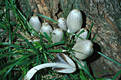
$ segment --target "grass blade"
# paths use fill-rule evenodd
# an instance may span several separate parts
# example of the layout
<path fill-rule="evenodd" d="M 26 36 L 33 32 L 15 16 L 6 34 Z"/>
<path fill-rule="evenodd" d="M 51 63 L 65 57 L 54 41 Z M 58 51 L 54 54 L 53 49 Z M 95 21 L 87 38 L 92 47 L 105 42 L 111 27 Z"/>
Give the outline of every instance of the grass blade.
<path fill-rule="evenodd" d="M 116 80 L 116 79 L 120 74 L 121 76 L 121 70 L 119 71 L 118 71 L 112 79 L 112 80 Z"/>
<path fill-rule="evenodd" d="M 90 72 L 87 71 L 81 64 L 74 56 L 72 56 L 75 61 L 79 64 L 84 71 L 91 79 L 91 80 L 95 80 L 90 73 Z"/>
<path fill-rule="evenodd" d="M 90 39 L 89 38 L 91 34 L 91 32 L 94 24 L 93 21 L 89 30 L 89 32 L 86 39 Z"/>
<path fill-rule="evenodd" d="M 121 63 L 118 62 L 105 55 L 100 52 L 97 53 L 109 60 L 120 66 L 121 66 Z"/>
<path fill-rule="evenodd" d="M 49 17 L 45 16 L 41 14 L 36 14 L 39 16 L 44 18 L 57 24 L 58 22 L 55 20 Z"/>

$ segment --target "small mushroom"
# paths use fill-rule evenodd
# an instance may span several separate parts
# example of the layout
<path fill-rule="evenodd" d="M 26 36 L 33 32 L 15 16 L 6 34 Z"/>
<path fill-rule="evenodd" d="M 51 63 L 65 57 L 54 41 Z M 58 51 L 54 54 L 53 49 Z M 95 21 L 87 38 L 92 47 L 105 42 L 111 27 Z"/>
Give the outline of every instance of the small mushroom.
<path fill-rule="evenodd" d="M 44 23 L 43 23 L 40 31 L 43 35 L 45 31 L 45 34 L 46 32 L 49 37 L 52 32 L 52 27 L 46 22 Z"/>
<path fill-rule="evenodd" d="M 58 28 L 54 30 L 53 29 L 52 35 L 52 39 L 53 43 L 59 42 L 63 40 L 63 38 L 64 34 L 62 29 Z"/>
<path fill-rule="evenodd" d="M 72 73 L 76 71 L 76 67 L 74 62 L 66 55 L 64 54 L 60 54 L 64 57 L 61 58 L 61 61 L 62 59 L 65 60 L 64 63 L 62 61 L 58 62 L 54 63 L 49 63 L 41 64 L 30 69 L 27 73 L 24 78 L 24 80 L 30 80 L 38 70 L 40 70 L 44 68 L 51 67 L 55 68 L 55 70 L 60 73 Z M 60 71 L 59 69 L 57 70 L 56 68 L 60 68 Z M 59 57 L 61 57 L 60 55 Z M 64 58 L 65 59 L 63 59 L 63 58 Z"/>
<path fill-rule="evenodd" d="M 67 27 L 66 22 L 64 18 L 59 18 L 58 20 L 58 24 L 59 28 L 60 28 L 65 31 L 67 30 Z"/>
<path fill-rule="evenodd" d="M 72 50 L 74 50 L 74 53 L 75 57 L 79 59 L 79 60 L 83 60 L 90 56 L 91 54 L 92 56 L 93 50 L 93 43 L 89 40 L 85 40 L 87 39 L 81 40 L 81 39 L 77 42 L 76 43 L 73 47 Z"/>
<path fill-rule="evenodd" d="M 31 17 L 29 21 L 29 22 L 35 30 L 35 31 L 39 32 L 41 27 L 41 22 L 39 20 L 38 16 L 35 16 L 35 15 Z"/>
<path fill-rule="evenodd" d="M 68 29 L 67 32 L 70 33 L 74 33 L 80 30 L 81 29 L 83 20 L 82 19 L 82 14 L 79 10 L 75 9 L 73 9 L 69 14 L 67 17 L 67 25 Z"/>
<path fill-rule="evenodd" d="M 60 53 L 56 55 L 58 60 L 57 62 L 59 63 L 63 63 L 71 66 L 69 67 L 71 68 L 67 67 L 69 68 L 64 68 L 56 66 L 53 67 L 53 71 L 54 70 L 61 73 L 72 73 L 76 70 L 76 66 L 74 62 L 66 55 L 61 53 Z"/>
<path fill-rule="evenodd" d="M 82 28 L 83 29 L 79 29 L 81 30 L 76 33 L 76 34 L 80 36 L 77 36 L 79 37 L 75 36 L 76 42 L 80 41 L 80 39 L 83 40 L 81 39 L 86 39 L 88 34 L 88 31 L 86 29 Z"/>

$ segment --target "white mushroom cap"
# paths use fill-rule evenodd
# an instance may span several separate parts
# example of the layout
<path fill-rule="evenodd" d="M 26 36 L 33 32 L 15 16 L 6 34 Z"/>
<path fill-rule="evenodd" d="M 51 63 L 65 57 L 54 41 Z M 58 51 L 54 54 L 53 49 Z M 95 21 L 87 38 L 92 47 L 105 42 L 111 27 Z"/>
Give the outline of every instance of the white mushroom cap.
<path fill-rule="evenodd" d="M 52 39 L 53 43 L 59 42 L 63 40 L 63 38 L 64 34 L 62 29 L 58 28 L 54 30 L 53 29 L 52 35 Z"/>
<path fill-rule="evenodd" d="M 87 38 L 88 32 L 86 29 L 82 28 L 83 29 L 79 29 L 81 30 L 76 33 L 78 35 L 79 34 L 81 35 L 79 35 L 77 39 L 77 36 L 75 36 L 76 42 L 80 41 L 80 39 L 86 39 Z M 80 32 L 85 31 L 82 33 Z M 81 33 L 82 34 L 80 34 L 80 33 Z"/>
<path fill-rule="evenodd" d="M 66 22 L 64 18 L 59 18 L 58 20 L 58 24 L 59 28 L 60 28 L 65 31 L 67 30 Z"/>
<path fill-rule="evenodd" d="M 75 9 L 71 11 L 67 17 L 67 23 L 68 31 L 66 32 L 73 33 L 74 33 L 81 29 L 83 20 L 82 19 L 82 14 L 79 10 Z"/>
<path fill-rule="evenodd" d="M 80 60 L 86 59 L 88 57 L 93 53 L 93 43 L 89 40 L 81 40 L 81 39 L 77 42 L 76 43 L 73 47 L 72 50 L 73 48 L 75 57 L 79 59 Z"/>
<path fill-rule="evenodd" d="M 44 23 L 43 23 L 40 31 L 43 35 L 44 33 L 44 32 L 48 34 L 49 37 L 50 35 L 50 34 L 52 31 L 52 27 L 46 22 Z"/>
<path fill-rule="evenodd" d="M 55 70 L 60 73 L 72 73 L 76 71 L 76 67 L 75 63 L 71 60 L 72 59 L 67 56 L 68 55 L 63 54 L 62 53 L 63 57 L 59 56 L 61 59 L 61 60 L 66 60 L 64 62 L 66 63 L 61 62 L 51 63 L 46 63 L 38 65 L 30 69 L 27 73 L 24 78 L 24 80 L 31 80 L 31 79 L 37 71 L 43 69 L 44 68 L 51 67 Z M 60 70 L 58 69 L 56 68 L 60 68 Z M 64 59 L 62 58 L 64 57 Z"/>
<path fill-rule="evenodd" d="M 58 63 L 62 63 L 70 66 L 70 69 L 69 67 L 67 68 L 63 68 L 63 69 L 60 67 L 54 66 L 53 69 L 54 70 L 61 73 L 71 73 L 75 71 L 76 70 L 76 66 L 72 59 L 70 58 L 66 55 L 62 53 L 59 53 L 55 56 L 57 56 L 58 62 Z"/>
<path fill-rule="evenodd" d="M 32 16 L 29 21 L 29 22 L 36 31 L 39 32 L 41 27 L 41 22 L 39 20 L 38 16 Z"/>

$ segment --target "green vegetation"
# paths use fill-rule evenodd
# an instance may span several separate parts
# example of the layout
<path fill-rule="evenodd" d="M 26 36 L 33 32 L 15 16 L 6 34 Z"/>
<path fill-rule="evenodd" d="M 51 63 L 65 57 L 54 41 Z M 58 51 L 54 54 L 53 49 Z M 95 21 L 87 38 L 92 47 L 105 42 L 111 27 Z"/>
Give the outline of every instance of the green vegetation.
<path fill-rule="evenodd" d="M 72 47 L 69 45 L 73 45 L 74 43 L 74 41 L 67 41 L 65 40 L 57 43 L 53 43 L 52 44 L 51 39 L 45 32 L 45 35 L 39 34 L 35 31 L 32 28 L 29 24 L 27 20 L 21 12 L 17 8 L 14 0 L 6 0 L 0 2 L 0 43 L 0 80 L 22 80 L 28 70 L 36 65 L 46 63 L 50 61 L 54 61 L 54 57 L 55 58 L 53 53 L 60 53 L 64 51 L 62 50 L 66 50 L 68 55 L 71 53 L 69 53 Z M 47 78 L 53 80 L 94 80 L 94 76 L 91 75 L 87 65 L 85 61 L 85 67 L 83 67 L 80 63 L 75 57 L 71 55 L 75 62 L 81 66 L 82 66 L 82 70 L 77 70 L 79 71 L 72 74 L 60 74 L 55 72 L 50 69 L 45 69 L 36 73 L 33 78 L 35 80 L 45 79 L 47 80 Z M 40 40 L 37 42 L 30 42 L 28 36 L 25 35 L 27 35 L 31 36 L 31 34 L 39 38 Z M 53 22 L 57 23 L 58 22 L 54 20 L 43 15 L 38 15 Z M 11 20 L 10 11 L 12 11 L 14 15 L 15 21 Z M 102 53 L 98 52 L 98 53 L 117 64 L 121 65 L 120 63 L 118 63 L 111 59 L 106 57 L 107 56 L 102 55 Z M 115 80 L 117 76 L 121 74 L 121 71 L 114 76 L 113 80 Z M 49 78 L 47 77 L 43 77 L 41 76 L 45 76 L 45 74 L 50 75 L 52 75 L 53 76 Z M 102 79 L 96 79 L 99 80 L 110 80 L 108 79 L 100 78 Z M 92 25 L 89 32 L 90 32 L 89 35 L 91 34 L 91 30 L 93 26 L 93 23 Z M 55 46 L 59 46 L 62 48 L 57 48 L 56 50 Z M 62 76 L 60 76 L 56 75 L 58 74 Z M 68 33 L 67 35 L 69 35 Z M 35 33 L 32 33 L 33 32 Z M 89 39 L 89 36 L 88 37 Z M 62 45 L 64 46 L 61 46 Z"/>

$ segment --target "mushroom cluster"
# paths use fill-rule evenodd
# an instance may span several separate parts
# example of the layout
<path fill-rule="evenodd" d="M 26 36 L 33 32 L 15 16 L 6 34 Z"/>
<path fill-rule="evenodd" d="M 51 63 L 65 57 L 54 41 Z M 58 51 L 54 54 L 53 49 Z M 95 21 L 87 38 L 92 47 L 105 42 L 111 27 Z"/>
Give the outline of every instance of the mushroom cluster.
<path fill-rule="evenodd" d="M 75 43 L 73 47 L 72 48 L 73 54 L 79 61 L 80 59 L 80 62 L 85 59 L 91 55 L 92 55 L 93 51 L 93 44 L 91 40 L 87 40 L 88 31 L 86 29 L 82 28 L 81 28 L 83 23 L 82 14 L 79 9 L 74 9 L 68 14 L 67 19 L 62 18 L 62 17 L 58 19 L 58 28 L 57 28 L 53 30 L 51 26 L 46 22 L 42 24 L 42 25 L 41 27 L 41 22 L 39 20 L 38 16 L 33 16 L 31 17 L 29 22 L 36 31 L 41 33 L 43 34 L 44 32 L 48 34 L 47 35 L 51 37 L 53 43 L 59 42 L 63 40 L 64 32 L 62 31 L 65 31 L 72 34 L 76 34 L 79 36 L 75 36 Z M 25 80 L 30 80 L 35 73 L 39 70 L 47 67 L 51 67 L 58 72 L 63 73 L 71 73 L 75 71 L 76 69 L 75 64 L 67 55 L 63 54 L 61 54 L 65 57 L 64 58 L 58 54 L 56 55 L 60 62 L 51 63 L 47 63 L 36 66 L 29 70 L 26 75 L 24 79 Z M 56 69 L 58 68 L 62 68 L 62 70 L 60 69 Z"/>

